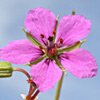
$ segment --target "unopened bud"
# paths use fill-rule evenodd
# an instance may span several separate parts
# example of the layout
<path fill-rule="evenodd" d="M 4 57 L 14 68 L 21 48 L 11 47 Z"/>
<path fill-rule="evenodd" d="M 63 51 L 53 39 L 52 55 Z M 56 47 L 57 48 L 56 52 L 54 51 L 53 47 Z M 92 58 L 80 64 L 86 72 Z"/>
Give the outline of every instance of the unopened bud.
<path fill-rule="evenodd" d="M 0 62 L 0 78 L 2 78 L 11 77 L 12 75 L 12 68 L 11 63 L 7 62 Z"/>

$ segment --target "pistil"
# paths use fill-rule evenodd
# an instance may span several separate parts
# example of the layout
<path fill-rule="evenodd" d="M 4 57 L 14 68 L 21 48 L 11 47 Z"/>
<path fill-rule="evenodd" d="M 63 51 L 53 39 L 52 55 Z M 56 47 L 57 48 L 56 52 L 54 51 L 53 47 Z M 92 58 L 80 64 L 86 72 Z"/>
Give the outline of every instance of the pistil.
<path fill-rule="evenodd" d="M 48 46 L 49 48 L 53 48 L 54 46 L 53 37 L 50 36 L 48 39 Z"/>

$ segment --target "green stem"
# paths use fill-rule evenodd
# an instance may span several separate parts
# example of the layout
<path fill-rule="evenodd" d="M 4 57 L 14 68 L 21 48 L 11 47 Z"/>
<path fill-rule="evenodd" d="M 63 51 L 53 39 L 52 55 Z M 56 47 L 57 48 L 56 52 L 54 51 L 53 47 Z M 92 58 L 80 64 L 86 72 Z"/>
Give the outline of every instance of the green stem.
<path fill-rule="evenodd" d="M 63 72 L 61 79 L 59 80 L 56 92 L 55 100 L 59 100 L 61 88 L 64 75 L 64 74 Z"/>

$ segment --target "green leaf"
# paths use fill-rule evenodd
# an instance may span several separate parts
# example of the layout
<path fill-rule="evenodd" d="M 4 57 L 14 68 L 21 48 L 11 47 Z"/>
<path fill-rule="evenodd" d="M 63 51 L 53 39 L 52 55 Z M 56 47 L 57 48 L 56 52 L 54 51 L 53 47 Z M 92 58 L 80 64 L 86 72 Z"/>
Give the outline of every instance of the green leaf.
<path fill-rule="evenodd" d="M 30 40 L 29 41 L 33 43 L 34 45 L 39 47 L 41 45 L 33 36 L 22 27 L 19 27 L 26 33 L 26 37 Z"/>
<path fill-rule="evenodd" d="M 65 52 L 69 52 L 73 50 L 77 49 L 81 47 L 82 43 L 86 42 L 88 40 L 82 40 L 84 41 L 80 41 L 73 45 L 65 48 L 59 49 L 57 50 L 58 54 Z"/>

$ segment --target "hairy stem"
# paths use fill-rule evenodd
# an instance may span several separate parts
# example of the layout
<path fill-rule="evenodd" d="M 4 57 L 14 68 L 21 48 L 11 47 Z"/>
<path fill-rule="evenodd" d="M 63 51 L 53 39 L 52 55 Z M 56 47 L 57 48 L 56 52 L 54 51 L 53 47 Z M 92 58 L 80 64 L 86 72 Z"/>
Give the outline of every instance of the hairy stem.
<path fill-rule="evenodd" d="M 63 79 L 64 74 L 63 72 L 61 79 L 59 80 L 56 92 L 55 100 L 59 100 L 61 88 Z"/>
<path fill-rule="evenodd" d="M 35 92 L 36 88 L 35 86 L 33 89 L 30 87 L 31 90 L 30 91 L 26 98 L 26 100 L 30 100 L 33 93 Z"/>
<path fill-rule="evenodd" d="M 24 70 L 20 68 L 13 68 L 13 71 L 18 71 L 24 73 L 28 78 L 29 79 L 30 79 L 30 75 Z"/>
<path fill-rule="evenodd" d="M 37 90 L 35 94 L 31 97 L 31 100 L 34 100 L 39 93 L 39 90 Z"/>

